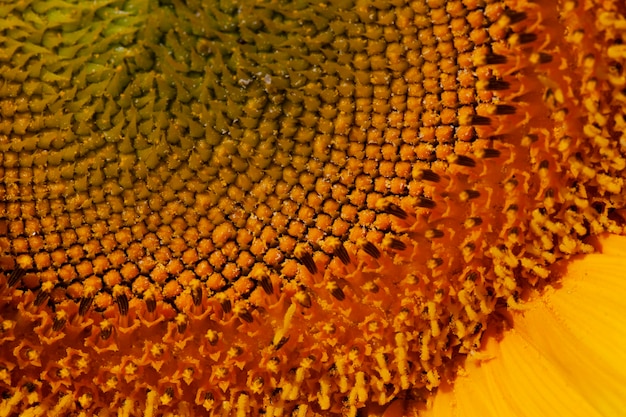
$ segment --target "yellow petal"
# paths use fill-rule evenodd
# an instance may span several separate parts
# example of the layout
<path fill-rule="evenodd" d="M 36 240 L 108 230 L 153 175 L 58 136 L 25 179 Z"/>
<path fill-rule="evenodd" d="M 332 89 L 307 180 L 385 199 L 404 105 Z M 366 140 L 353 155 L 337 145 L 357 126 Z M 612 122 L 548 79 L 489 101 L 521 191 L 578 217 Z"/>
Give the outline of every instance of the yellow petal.
<path fill-rule="evenodd" d="M 568 264 L 559 287 L 546 290 L 541 296 L 527 304 L 527 309 L 513 316 L 513 326 L 499 339 L 490 337 L 481 351 L 469 357 L 462 375 L 450 386 L 442 386 L 432 401 L 432 408 L 419 416 L 499 416 L 586 416 L 619 416 L 626 408 L 626 320 L 626 276 L 626 237 L 610 236 L 602 240 L 603 253 L 585 256 Z"/>

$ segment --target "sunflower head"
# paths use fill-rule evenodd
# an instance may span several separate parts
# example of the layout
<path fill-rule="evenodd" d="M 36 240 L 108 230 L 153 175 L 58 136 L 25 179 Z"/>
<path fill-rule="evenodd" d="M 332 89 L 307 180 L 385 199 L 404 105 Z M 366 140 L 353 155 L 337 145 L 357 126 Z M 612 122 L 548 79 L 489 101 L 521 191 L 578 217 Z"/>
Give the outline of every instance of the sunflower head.
<path fill-rule="evenodd" d="M 332 1 L 320 2 L 154 1 L 76 1 L 34 0 L 0 6 L 0 118 L 0 264 L 2 268 L 0 381 L 6 413 L 96 413 L 113 408 L 123 415 L 171 412 L 221 415 L 352 414 L 368 403 L 386 404 L 408 390 L 422 396 L 453 378 L 460 360 L 480 347 L 483 332 L 497 320 L 496 309 L 517 306 L 532 290 L 552 281 L 551 265 L 565 257 L 594 250 L 586 238 L 602 231 L 622 232 L 623 140 L 622 60 L 623 11 L 615 2 L 593 8 L 594 19 L 583 19 L 587 5 L 570 2 L 550 6 L 518 1 Z"/>

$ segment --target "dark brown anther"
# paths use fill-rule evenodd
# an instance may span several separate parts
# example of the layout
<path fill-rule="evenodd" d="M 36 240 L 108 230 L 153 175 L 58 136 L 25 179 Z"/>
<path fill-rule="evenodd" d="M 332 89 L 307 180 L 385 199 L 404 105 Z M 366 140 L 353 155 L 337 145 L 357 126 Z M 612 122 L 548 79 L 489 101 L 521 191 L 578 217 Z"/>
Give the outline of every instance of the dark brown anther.
<path fill-rule="evenodd" d="M 434 268 L 441 266 L 444 262 L 443 259 L 442 259 L 438 257 L 432 257 L 428 262 L 429 265 L 428 265 L 431 269 Z"/>
<path fill-rule="evenodd" d="M 112 327 L 107 327 L 103 329 L 101 329 L 100 336 L 102 340 L 106 340 L 111 336 L 112 332 Z"/>
<path fill-rule="evenodd" d="M 116 302 L 118 306 L 119 311 L 122 316 L 126 316 L 128 314 L 129 308 L 129 302 L 127 297 L 126 294 L 121 294 L 116 297 Z"/>
<path fill-rule="evenodd" d="M 542 160 L 539 166 L 539 169 L 547 169 L 549 166 L 549 161 L 545 160 Z"/>
<path fill-rule="evenodd" d="M 524 140 L 526 140 L 532 143 L 535 143 L 539 138 L 540 137 L 536 134 L 529 134 L 524 136 Z"/>
<path fill-rule="evenodd" d="M 219 336 L 218 333 L 212 330 L 209 330 L 206 335 L 206 338 L 210 345 L 212 346 L 216 346 L 219 340 Z"/>
<path fill-rule="evenodd" d="M 433 182 L 439 182 L 441 178 L 440 175 L 429 169 L 422 169 L 420 173 L 420 179 L 423 180 Z"/>
<path fill-rule="evenodd" d="M 514 188 L 518 186 L 519 184 L 518 180 L 515 178 L 513 177 L 506 181 L 506 185 L 511 187 Z"/>
<path fill-rule="evenodd" d="M 174 389 L 171 387 L 169 387 L 165 389 L 165 394 L 171 398 L 175 397 L 174 396 Z"/>
<path fill-rule="evenodd" d="M 232 308 L 232 304 L 230 299 L 227 299 L 223 301 L 222 300 L 221 305 L 222 309 L 225 314 L 227 314 L 231 312 Z"/>
<path fill-rule="evenodd" d="M 55 331 L 60 331 L 64 326 L 66 322 L 66 319 L 64 318 L 60 318 L 60 319 L 55 317 L 53 321 L 53 325 L 52 329 Z"/>
<path fill-rule="evenodd" d="M 444 236 L 444 232 L 438 229 L 431 229 L 426 232 L 426 237 L 429 239 L 431 239 L 440 238 Z"/>
<path fill-rule="evenodd" d="M 329 376 L 334 377 L 337 375 L 337 368 L 336 364 L 332 364 L 328 371 Z"/>
<path fill-rule="evenodd" d="M 46 302 L 49 298 L 50 295 L 48 291 L 39 290 L 34 301 L 34 305 L 36 306 L 40 306 Z"/>
<path fill-rule="evenodd" d="M 92 326 L 94 325 L 90 323 L 89 325 L 83 328 L 80 334 L 80 336 L 85 338 L 90 337 L 95 326 Z"/>
<path fill-rule="evenodd" d="M 461 155 L 457 155 L 457 159 L 453 162 L 458 165 L 469 167 L 475 167 L 476 163 L 473 159 L 467 156 Z"/>
<path fill-rule="evenodd" d="M 538 55 L 538 59 L 537 63 L 540 64 L 544 64 L 552 62 L 553 58 L 553 56 L 547 53 L 541 52 Z"/>
<path fill-rule="evenodd" d="M 13 287 L 15 285 L 22 279 L 26 272 L 25 270 L 18 266 L 12 271 L 12 272 L 8 280 L 8 285 L 9 287 Z"/>
<path fill-rule="evenodd" d="M 555 98 L 554 91 L 551 89 L 553 88 L 549 88 L 545 90 L 544 95 L 544 101 L 551 104 L 555 103 Z"/>
<path fill-rule="evenodd" d="M 345 298 L 345 294 L 341 288 L 338 285 L 331 289 L 331 295 L 333 295 L 333 297 L 340 301 L 343 301 Z"/>
<path fill-rule="evenodd" d="M 289 339 L 289 337 L 282 337 L 274 347 L 276 351 L 277 351 L 283 347 L 287 342 Z"/>
<path fill-rule="evenodd" d="M 463 201 L 467 201 L 468 200 L 477 198 L 480 196 L 480 192 L 479 192 L 475 190 L 467 189 L 469 190 L 464 190 L 461 197 Z"/>
<path fill-rule="evenodd" d="M 271 280 L 269 276 L 263 276 L 261 280 L 260 279 L 261 286 L 265 292 L 269 295 L 273 294 L 273 285 Z"/>
<path fill-rule="evenodd" d="M 591 204 L 591 207 L 599 214 L 603 213 L 606 207 L 606 203 L 602 202 L 595 202 Z M 546 193 L 546 198 L 547 196 L 547 191 Z"/>
<path fill-rule="evenodd" d="M 466 275 L 466 279 L 472 282 L 475 282 L 478 278 L 478 273 L 475 272 L 475 271 L 471 271 Z"/>
<path fill-rule="evenodd" d="M 177 330 L 179 334 L 183 334 L 187 328 L 187 321 L 182 321 L 177 324 Z"/>
<path fill-rule="evenodd" d="M 487 126 L 491 124 L 491 119 L 487 117 L 478 115 L 473 115 L 470 124 L 472 125 L 483 126 Z"/>
<path fill-rule="evenodd" d="M 505 10 L 505 15 L 509 18 L 509 22 L 507 22 L 511 25 L 518 23 L 526 19 L 528 15 L 524 12 L 520 12 L 512 10 L 507 10 L 506 12 Z"/>
<path fill-rule="evenodd" d="M 402 251 L 406 249 L 407 248 L 406 244 L 402 241 L 394 238 L 392 238 L 389 243 L 389 247 L 392 249 Z"/>
<path fill-rule="evenodd" d="M 237 315 L 243 320 L 249 323 L 252 323 L 253 321 L 253 317 L 249 310 L 244 310 Z"/>
<path fill-rule="evenodd" d="M 511 115 L 516 113 L 516 109 L 514 105 L 499 104 L 501 105 L 496 105 L 496 107 L 495 114 L 500 115 Z"/>
<path fill-rule="evenodd" d="M 431 209 L 435 207 L 436 203 L 431 199 L 424 197 L 419 197 L 419 200 L 416 205 L 421 208 Z"/>
<path fill-rule="evenodd" d="M 473 331 L 472 335 L 474 335 L 478 333 L 482 328 L 482 324 L 481 323 L 477 323 L 474 328 Z"/>
<path fill-rule="evenodd" d="M 465 246 L 469 251 L 473 252 L 476 248 L 474 243 L 472 242 L 468 242 Z"/>
<path fill-rule="evenodd" d="M 381 254 L 379 250 L 375 245 L 370 242 L 366 242 L 363 246 L 363 248 L 362 248 L 365 252 L 371 256 L 376 259 L 380 258 Z"/>
<path fill-rule="evenodd" d="M 498 80 L 497 78 L 491 78 L 488 83 L 486 87 L 486 90 L 495 91 L 499 91 L 506 90 L 510 88 L 510 83 L 507 82 L 502 80 Z"/>
<path fill-rule="evenodd" d="M 155 298 L 151 297 L 149 297 L 144 299 L 148 312 L 152 313 L 153 312 L 156 310 L 156 302 Z"/>
<path fill-rule="evenodd" d="M 250 296 L 259 283 L 255 280 L 251 280 L 250 283 L 250 287 L 247 288 L 238 294 L 241 299 L 249 299 Z"/>
<path fill-rule="evenodd" d="M 408 217 L 408 215 L 404 209 L 393 203 L 389 203 L 385 206 L 384 210 L 386 213 L 392 215 L 401 219 L 404 220 Z"/>
<path fill-rule="evenodd" d="M 79 307 L 79 314 L 80 316 L 84 316 L 89 310 L 93 301 L 93 297 L 83 297 L 80 302 Z"/>
<path fill-rule="evenodd" d="M 478 217 L 472 217 L 468 219 L 468 220 L 472 222 L 472 226 L 474 226 L 474 227 L 482 224 L 483 223 L 482 218 Z"/>
<path fill-rule="evenodd" d="M 310 296 L 306 291 L 302 290 L 301 290 L 296 293 L 294 297 L 298 303 L 302 306 L 306 308 L 311 308 L 312 304 L 312 302 Z"/>
<path fill-rule="evenodd" d="M 482 158 L 488 159 L 491 158 L 496 158 L 500 156 L 501 154 L 501 152 L 499 150 L 491 148 L 487 148 L 482 150 Z"/>
<path fill-rule="evenodd" d="M 272 401 L 276 401 L 276 399 L 280 396 L 282 392 L 282 388 L 276 388 L 271 392 Z M 274 359 L 276 363 L 280 363 L 278 359 L 279 358 L 271 358 Z"/>
<path fill-rule="evenodd" d="M 192 288 L 191 292 L 192 300 L 195 306 L 199 306 L 201 304 L 203 292 L 201 287 L 197 285 L 197 287 Z"/>
<path fill-rule="evenodd" d="M 316 274 L 317 272 L 317 267 L 313 259 L 312 255 L 308 252 L 303 252 L 303 253 L 300 257 L 300 261 L 307 269 L 311 274 Z"/>
<path fill-rule="evenodd" d="M 489 53 L 485 58 L 485 63 L 488 65 L 492 65 L 503 64 L 507 62 L 507 58 L 505 56 L 492 53 Z"/>
<path fill-rule="evenodd" d="M 31 382 L 27 382 L 22 386 L 30 393 L 34 392 L 36 389 L 37 388 L 35 384 Z"/>
<path fill-rule="evenodd" d="M 525 44 L 536 41 L 537 39 L 537 35 L 533 33 L 521 33 L 523 34 L 519 34 L 519 41 L 521 44 Z"/>
<path fill-rule="evenodd" d="M 339 244 L 334 250 L 334 255 L 337 256 L 344 265 L 348 265 L 350 262 L 350 258 L 348 253 L 346 249 L 343 245 L 344 244 Z"/>

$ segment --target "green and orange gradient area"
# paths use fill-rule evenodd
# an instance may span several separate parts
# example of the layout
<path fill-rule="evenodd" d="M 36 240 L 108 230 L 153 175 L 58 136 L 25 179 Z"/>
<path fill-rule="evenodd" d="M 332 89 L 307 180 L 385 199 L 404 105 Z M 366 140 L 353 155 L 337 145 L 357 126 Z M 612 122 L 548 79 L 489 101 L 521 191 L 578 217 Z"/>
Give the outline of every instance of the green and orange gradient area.
<path fill-rule="evenodd" d="M 541 1 L 198 0 L 182 1 L 121 0 L 6 0 L 0 4 L 0 415 L 155 416 L 354 416 L 366 412 L 421 412 L 427 405 L 436 411 L 439 398 L 473 369 L 471 359 L 518 327 L 510 316 L 535 308 L 544 295 L 568 280 L 563 265 L 572 256 L 601 250 L 596 235 L 624 233 L 625 114 L 626 7 L 618 1 Z"/>

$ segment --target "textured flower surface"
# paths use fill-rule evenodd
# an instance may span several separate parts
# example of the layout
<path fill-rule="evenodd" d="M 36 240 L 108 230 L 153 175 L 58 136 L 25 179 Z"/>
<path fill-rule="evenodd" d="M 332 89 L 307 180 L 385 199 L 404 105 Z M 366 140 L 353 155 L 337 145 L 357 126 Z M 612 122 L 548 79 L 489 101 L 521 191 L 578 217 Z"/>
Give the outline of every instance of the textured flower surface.
<path fill-rule="evenodd" d="M 570 265 L 562 286 L 557 290 L 550 290 L 536 300 L 528 303 L 526 311 L 514 320 L 512 329 L 505 333 L 501 342 L 489 341 L 486 349 L 493 358 L 488 357 L 467 366 L 468 379 L 459 378 L 453 390 L 454 400 L 450 401 L 443 395 L 437 396 L 432 415 L 473 415 L 460 410 L 469 407 L 476 415 L 491 416 L 505 415 L 516 416 L 550 415 L 575 416 L 619 416 L 624 410 L 623 388 L 626 381 L 626 330 L 623 319 L 626 313 L 626 305 L 623 300 L 626 283 L 623 277 L 626 243 L 623 237 L 614 237 L 603 242 L 603 255 L 591 255 Z M 491 386 L 483 391 L 476 389 L 482 382 Z M 455 404 L 455 412 L 449 412 L 450 404 Z"/>
<path fill-rule="evenodd" d="M 600 253 L 576 258 L 559 269 L 562 280 L 556 287 L 549 287 L 525 304 L 524 309 L 508 315 L 504 332 L 492 328 L 485 333 L 482 349 L 469 356 L 453 384 L 442 384 L 433 398 L 427 402 L 417 402 L 407 398 L 398 400 L 387 408 L 381 407 L 371 411 L 368 416 L 379 416 L 386 412 L 385 416 L 457 417 L 464 416 L 544 416 L 548 415 L 571 416 L 620 416 L 626 404 L 622 391 L 626 380 L 626 329 L 623 318 L 626 314 L 626 304 L 623 300 L 626 288 L 623 272 L 626 261 L 626 238 L 621 236 L 603 236 L 600 241 Z"/>
<path fill-rule="evenodd" d="M 624 217 L 626 10 L 621 1 L 562 1 L 398 0 L 280 1 L 20 0 L 0 3 L 0 384 L 3 415 L 297 415 L 356 415 L 363 406 L 385 405 L 400 397 L 424 405 L 434 390 L 447 391 L 466 357 L 472 357 L 505 327 L 509 310 L 522 309 L 558 282 L 560 265 L 571 256 L 600 249 L 593 236 L 604 232 L 623 233 Z M 514 324 L 515 334 L 532 336 L 532 326 Z"/>

